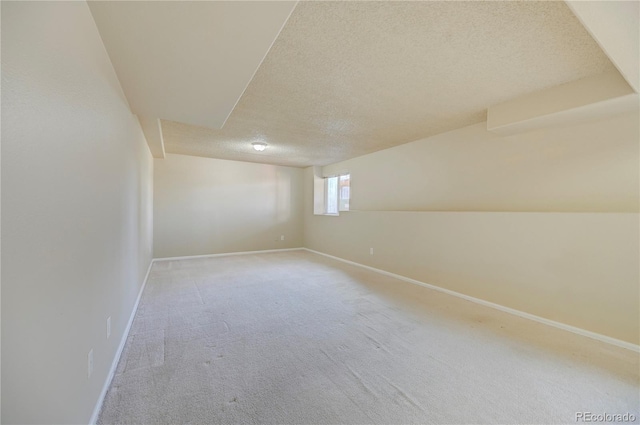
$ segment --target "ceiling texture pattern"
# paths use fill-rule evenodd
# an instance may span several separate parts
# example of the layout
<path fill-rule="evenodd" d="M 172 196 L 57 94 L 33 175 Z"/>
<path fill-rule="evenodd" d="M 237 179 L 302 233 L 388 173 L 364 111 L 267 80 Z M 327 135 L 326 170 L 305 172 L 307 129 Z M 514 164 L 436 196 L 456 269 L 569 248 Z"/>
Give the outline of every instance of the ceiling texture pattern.
<path fill-rule="evenodd" d="M 222 128 L 196 126 L 171 116 L 160 116 L 165 151 L 171 153 L 294 166 L 326 165 L 484 121 L 488 107 L 516 97 L 615 69 L 607 57 L 564 2 L 302 2 L 298 3 Z M 259 153 L 251 150 L 251 142 L 259 140 L 269 143 L 268 150 Z M 234 49 L 234 38 L 228 38 L 228 49 Z"/>
<path fill-rule="evenodd" d="M 253 76 L 293 9 L 295 4 L 284 2 L 180 1 L 90 1 L 89 6 L 104 43 L 132 110 L 137 115 L 152 119 L 165 118 L 211 128 L 221 128 Z"/>

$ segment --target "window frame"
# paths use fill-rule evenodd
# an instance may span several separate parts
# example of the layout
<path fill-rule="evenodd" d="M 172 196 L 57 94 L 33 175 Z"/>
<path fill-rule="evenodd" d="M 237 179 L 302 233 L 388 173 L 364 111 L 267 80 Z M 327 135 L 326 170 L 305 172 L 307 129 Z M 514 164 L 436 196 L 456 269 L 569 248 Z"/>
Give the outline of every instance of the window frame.
<path fill-rule="evenodd" d="M 339 216 L 341 212 L 347 212 L 350 210 L 351 190 L 351 172 L 342 172 L 344 173 L 334 174 L 322 177 L 318 176 L 314 176 L 314 206 L 313 215 Z M 329 185 L 331 179 L 335 179 L 336 188 L 335 192 L 336 212 L 330 212 L 329 209 L 330 201 L 329 203 L 330 194 Z M 340 185 L 340 181 L 343 176 L 348 176 L 348 192 L 349 196 L 346 203 L 346 208 L 345 208 L 342 196 L 342 191 Z"/>

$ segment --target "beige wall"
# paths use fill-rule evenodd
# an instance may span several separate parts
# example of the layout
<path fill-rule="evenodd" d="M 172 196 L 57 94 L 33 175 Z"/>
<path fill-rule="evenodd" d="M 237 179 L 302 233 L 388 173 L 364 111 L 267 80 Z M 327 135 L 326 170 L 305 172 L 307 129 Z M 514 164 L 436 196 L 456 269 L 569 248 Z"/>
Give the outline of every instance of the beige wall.
<path fill-rule="evenodd" d="M 152 160 L 136 118 L 131 114 L 86 3 L 82 2 L 2 2 L 2 418 L 2 423 L 87 423 L 101 392 L 151 259 L 152 235 Z M 87 378 L 87 355 L 92 347 L 94 351 L 94 373 Z M 112 316 L 112 335 L 106 339 L 106 320 Z"/>
<path fill-rule="evenodd" d="M 334 217 L 312 215 L 312 168 L 305 169 L 305 247 L 385 270 L 508 307 L 633 343 L 639 344 L 639 287 L 638 142 L 638 114 L 628 114 L 603 121 L 565 128 L 542 130 L 522 135 L 500 138 L 487 133 L 483 123 L 326 167 L 323 173 L 351 172 L 353 211 Z"/>
<path fill-rule="evenodd" d="M 486 122 L 324 167 L 325 174 L 347 171 L 352 173 L 353 198 L 351 202 L 352 208 L 358 210 L 448 211 L 639 212 L 638 196 L 640 184 L 638 179 L 639 135 L 638 113 L 634 112 L 601 121 L 561 128 L 542 130 L 505 137 L 495 135 L 485 130 Z"/>
<path fill-rule="evenodd" d="M 169 154 L 163 159 L 154 159 L 154 257 L 158 258 L 298 247 L 302 247 L 303 203 L 302 169 L 269 165 Z M 286 240 L 279 240 L 283 234 Z"/>

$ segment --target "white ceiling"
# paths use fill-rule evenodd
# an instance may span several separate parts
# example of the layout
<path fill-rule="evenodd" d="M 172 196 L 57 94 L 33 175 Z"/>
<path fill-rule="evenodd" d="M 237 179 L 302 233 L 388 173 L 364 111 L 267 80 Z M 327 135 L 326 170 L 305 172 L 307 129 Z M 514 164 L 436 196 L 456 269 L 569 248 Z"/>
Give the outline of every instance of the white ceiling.
<path fill-rule="evenodd" d="M 221 128 L 256 71 L 295 6 L 294 2 L 257 1 L 253 2 L 161 1 L 90 1 L 89 6 L 104 43 L 134 114 L 154 119 L 168 119 L 213 128 Z"/>
<path fill-rule="evenodd" d="M 90 6 L 133 111 L 160 119 L 165 152 L 295 166 L 325 165 L 483 121 L 489 106 L 526 94 L 616 69 L 563 2 L 299 2 L 222 128 L 218 128 L 249 80 L 294 3 L 244 3 L 241 11 L 229 2 L 199 3 L 164 2 L 137 4 L 115 2 Z M 258 21 L 268 37 L 259 40 L 241 35 L 237 25 Z M 264 153 L 253 152 L 249 142 L 262 139 L 270 145 Z M 217 14 L 224 9 L 224 21 Z"/>

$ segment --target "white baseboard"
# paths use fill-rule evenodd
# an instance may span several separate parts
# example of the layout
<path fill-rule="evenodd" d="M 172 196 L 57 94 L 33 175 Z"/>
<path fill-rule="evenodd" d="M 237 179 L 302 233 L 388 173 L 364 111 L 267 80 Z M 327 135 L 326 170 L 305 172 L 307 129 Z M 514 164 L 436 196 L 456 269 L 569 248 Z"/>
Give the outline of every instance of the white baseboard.
<path fill-rule="evenodd" d="M 127 339 L 141 299 L 142 294 L 146 286 L 153 263 L 153 259 L 150 263 L 130 316 L 129 320 L 122 336 L 120 343 L 113 360 L 110 370 L 92 414 L 89 424 L 92 425 L 96 424 L 107 392 L 111 384 Z"/>
<path fill-rule="evenodd" d="M 240 255 L 258 254 L 276 252 L 296 251 L 303 250 L 366 269 L 404 281 L 444 293 L 520 317 L 551 326 L 606 343 L 640 353 L 640 346 L 600 334 L 537 316 L 487 301 L 450 290 L 386 271 L 307 248 L 288 248 L 267 250 L 238 252 L 190 256 L 161 258 L 155 258 L 150 263 L 141 288 L 139 292 L 128 322 L 113 360 L 112 365 L 91 417 L 90 425 L 96 424 L 105 397 L 113 378 L 134 319 L 143 292 L 146 286 L 153 262 Z"/>
<path fill-rule="evenodd" d="M 226 253 L 186 256 L 170 257 L 154 258 L 152 262 L 169 261 L 180 260 L 193 259 L 206 258 L 219 257 L 241 255 L 259 254 L 268 253 L 278 252 L 295 251 L 304 250 L 305 248 L 298 247 L 300 248 L 291 248 L 275 249 L 252 251 L 232 252 Z"/>
<path fill-rule="evenodd" d="M 151 260 L 144 279 L 133 308 L 128 322 L 113 360 L 110 370 L 92 414 L 89 424 L 94 425 L 97 421 L 107 392 L 110 386 L 114 376 L 123 350 L 139 305 L 140 300 L 147 283 L 150 272 L 154 262 L 163 261 L 216 257 L 238 255 L 258 254 L 262 253 L 277 252 L 294 251 L 303 250 L 303 248 L 287 248 L 285 249 L 278 249 L 254 251 L 237 252 L 216 254 L 162 258 L 155 258 Z"/>
<path fill-rule="evenodd" d="M 606 343 L 634 351 L 640 353 L 640 346 L 614 338 L 544 318 L 487 301 L 423 282 L 379 269 L 334 256 L 307 248 L 303 248 L 304 250 L 327 257 L 346 263 L 360 267 L 407 282 L 418 285 L 441 292 L 485 306 L 511 314 L 574 333 L 579 335 L 584 336 Z"/>

